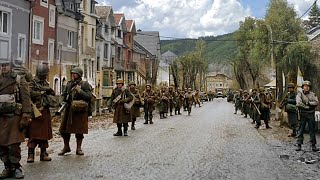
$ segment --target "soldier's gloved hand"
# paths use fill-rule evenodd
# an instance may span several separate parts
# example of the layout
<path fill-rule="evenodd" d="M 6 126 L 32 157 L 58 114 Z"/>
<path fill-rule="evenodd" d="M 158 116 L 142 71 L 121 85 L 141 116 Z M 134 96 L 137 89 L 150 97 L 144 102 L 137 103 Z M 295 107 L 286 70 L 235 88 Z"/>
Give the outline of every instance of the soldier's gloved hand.
<path fill-rule="evenodd" d="M 81 91 L 81 86 L 79 85 L 77 85 L 75 89 L 78 93 L 79 92 Z"/>
<path fill-rule="evenodd" d="M 31 115 L 28 113 L 23 113 L 20 121 L 20 131 L 24 131 L 26 128 L 27 130 L 27 128 L 31 122 Z"/>

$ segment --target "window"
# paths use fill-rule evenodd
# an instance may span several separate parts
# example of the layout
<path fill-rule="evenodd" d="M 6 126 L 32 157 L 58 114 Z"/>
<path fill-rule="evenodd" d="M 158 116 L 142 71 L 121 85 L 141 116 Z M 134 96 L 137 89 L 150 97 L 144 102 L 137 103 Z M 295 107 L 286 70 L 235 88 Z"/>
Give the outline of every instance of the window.
<path fill-rule="evenodd" d="M 55 28 L 55 6 L 50 5 L 49 16 L 49 27 Z"/>
<path fill-rule="evenodd" d="M 51 62 L 53 61 L 54 57 L 54 40 L 53 39 L 49 39 L 48 42 L 48 61 Z"/>
<path fill-rule="evenodd" d="M 33 40 L 32 38 L 33 43 L 43 45 L 43 31 L 44 25 L 43 27 L 44 22 L 44 18 L 38 16 L 34 16 L 33 19 Z"/>
<path fill-rule="evenodd" d="M 9 21 L 8 19 L 9 17 L 7 12 L 1 11 L 0 12 L 0 33 L 4 33 L 8 34 L 8 25 Z"/>
<path fill-rule="evenodd" d="M 129 72 L 128 75 L 128 81 L 133 81 L 134 79 L 134 74 L 131 72 Z"/>
<path fill-rule="evenodd" d="M 105 33 L 107 33 L 107 35 L 109 31 L 109 27 L 106 23 L 105 28 Z"/>
<path fill-rule="evenodd" d="M 98 55 L 96 63 L 97 68 L 96 66 L 98 72 L 99 70 L 100 72 L 100 57 Z"/>
<path fill-rule="evenodd" d="M 91 4 L 90 13 L 95 13 L 95 1 L 93 0 L 91 0 Z"/>
<path fill-rule="evenodd" d="M 18 34 L 18 57 L 16 57 L 20 60 L 24 60 L 25 59 L 26 47 L 26 35 L 24 34 Z"/>
<path fill-rule="evenodd" d="M 117 72 L 116 76 L 117 74 L 117 79 L 121 79 L 122 77 L 121 72 Z"/>
<path fill-rule="evenodd" d="M 62 46 L 60 43 L 57 48 L 57 60 L 60 61 L 61 61 L 62 55 Z"/>
<path fill-rule="evenodd" d="M 104 58 L 106 58 L 107 60 L 108 56 L 108 44 L 104 44 Z"/>
<path fill-rule="evenodd" d="M 75 7 L 74 9 L 74 4 L 72 3 L 70 3 L 69 8 L 70 10 L 74 11 Z"/>
<path fill-rule="evenodd" d="M 48 8 L 48 0 L 41 0 L 40 3 L 41 6 Z"/>
<path fill-rule="evenodd" d="M 71 48 L 74 47 L 74 32 L 72 31 L 68 31 L 68 42 L 67 46 Z"/>
<path fill-rule="evenodd" d="M 119 28 L 118 30 L 118 34 L 117 34 L 119 38 L 122 38 L 122 32 Z"/>
<path fill-rule="evenodd" d="M 103 74 L 103 86 L 110 86 L 109 79 L 109 71 L 104 71 Z"/>
<path fill-rule="evenodd" d="M 92 36 L 91 43 L 92 41 L 91 46 L 92 47 L 94 47 L 95 34 L 95 30 L 96 29 L 92 28 Z"/>

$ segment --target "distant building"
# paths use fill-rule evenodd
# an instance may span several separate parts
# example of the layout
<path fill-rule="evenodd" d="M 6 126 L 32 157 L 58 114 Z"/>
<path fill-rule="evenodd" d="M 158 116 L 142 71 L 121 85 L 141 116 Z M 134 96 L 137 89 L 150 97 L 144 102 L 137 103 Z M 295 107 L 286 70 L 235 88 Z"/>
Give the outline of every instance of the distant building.
<path fill-rule="evenodd" d="M 1 0 L 0 3 L 0 61 L 18 60 L 27 66 L 29 62 L 27 60 L 29 55 L 28 51 L 29 43 L 29 28 L 30 10 L 31 4 L 30 6 L 30 1 L 12 0 Z"/>
<path fill-rule="evenodd" d="M 150 75 L 150 82 L 148 79 L 148 83 L 155 84 L 160 82 L 157 82 L 158 72 L 159 61 L 161 60 L 160 41 L 160 35 L 158 31 L 144 31 L 138 30 L 136 35 L 134 39 L 136 41 L 148 50 L 154 56 L 149 58 L 150 62 L 150 69 L 147 69 L 147 75 L 151 74 Z M 151 72 L 148 71 L 150 70 Z"/>
<path fill-rule="evenodd" d="M 172 82 L 173 84 L 173 78 L 171 74 L 170 73 L 170 66 L 173 62 L 173 61 L 177 59 L 178 57 L 177 55 L 170 51 L 167 51 L 161 55 L 161 59 L 159 63 L 158 74 L 158 76 L 157 81 L 163 83 L 170 85 Z"/>
<path fill-rule="evenodd" d="M 220 90 L 225 92 L 225 91 L 229 90 L 232 83 L 232 79 L 224 74 L 209 73 L 206 77 L 207 91 L 213 91 L 215 92 L 219 90 L 220 92 Z"/>

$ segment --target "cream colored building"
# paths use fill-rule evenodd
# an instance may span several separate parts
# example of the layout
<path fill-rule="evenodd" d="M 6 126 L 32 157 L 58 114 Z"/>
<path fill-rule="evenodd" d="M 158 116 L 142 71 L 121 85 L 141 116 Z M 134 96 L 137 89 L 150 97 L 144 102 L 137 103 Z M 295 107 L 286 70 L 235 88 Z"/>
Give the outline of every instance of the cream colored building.
<path fill-rule="evenodd" d="M 80 23 L 79 28 L 79 63 L 80 67 L 82 67 L 84 72 L 83 79 L 88 81 L 96 91 L 96 84 L 95 82 L 97 69 L 96 66 L 96 21 L 98 17 L 96 14 L 95 6 L 97 2 L 93 0 L 82 0 L 82 2 L 80 6 L 81 10 L 81 14 L 84 16 L 84 20 Z"/>
<path fill-rule="evenodd" d="M 207 91 L 211 91 L 215 92 L 219 90 L 219 91 L 222 90 L 224 92 L 231 88 L 230 87 L 232 83 L 232 79 L 224 74 L 216 73 L 211 73 L 213 74 L 208 74 L 206 77 L 206 79 Z"/>

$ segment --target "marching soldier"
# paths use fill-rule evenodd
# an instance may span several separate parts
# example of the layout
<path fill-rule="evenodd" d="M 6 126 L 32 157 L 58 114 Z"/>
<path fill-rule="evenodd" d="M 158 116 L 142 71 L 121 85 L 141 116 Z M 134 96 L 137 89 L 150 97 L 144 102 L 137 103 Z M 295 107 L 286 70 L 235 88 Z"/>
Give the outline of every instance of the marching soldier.
<path fill-rule="evenodd" d="M 241 97 L 240 94 L 237 90 L 234 98 L 235 103 L 234 107 L 235 105 L 235 110 L 234 114 L 237 114 L 237 111 L 242 109 L 241 108 L 241 106 L 240 108 L 241 104 L 241 99 L 240 101 Z"/>
<path fill-rule="evenodd" d="M 247 118 L 248 113 L 249 115 L 250 102 L 249 95 L 247 91 L 245 90 L 242 98 L 243 100 L 243 108 L 244 118 Z"/>
<path fill-rule="evenodd" d="M 269 124 L 270 118 L 270 110 L 272 102 L 272 98 L 271 100 L 262 88 L 259 94 L 260 103 L 260 107 L 259 109 L 261 114 L 259 119 L 258 117 L 258 121 L 259 120 L 257 124 L 260 126 L 261 124 L 261 120 L 264 120 L 267 130 L 268 129 L 270 128 Z"/>
<path fill-rule="evenodd" d="M 192 92 L 192 89 L 190 88 L 188 88 L 188 92 L 186 93 L 184 98 L 186 102 L 187 112 L 188 110 L 188 114 L 190 117 L 192 106 L 195 100 L 194 96 Z"/>
<path fill-rule="evenodd" d="M 160 119 L 167 118 L 165 115 L 168 111 L 169 96 L 167 92 L 165 85 L 163 88 L 162 86 L 159 96 L 159 109 Z"/>
<path fill-rule="evenodd" d="M 169 88 L 168 95 L 169 100 L 169 104 L 170 116 L 174 116 L 173 115 L 172 113 L 176 103 L 176 94 L 174 90 L 173 91 L 173 86 L 172 84 Z"/>
<path fill-rule="evenodd" d="M 184 95 L 181 90 L 181 89 L 178 88 L 176 93 L 177 101 L 175 109 L 175 115 L 181 115 L 181 112 L 180 112 L 184 102 Z"/>
<path fill-rule="evenodd" d="M 289 124 L 292 130 L 292 133 L 287 136 L 290 137 L 294 137 L 297 135 L 297 131 L 298 127 L 297 128 L 298 123 L 297 120 L 296 103 L 296 97 L 297 93 L 294 91 L 295 87 L 295 84 L 293 83 L 289 83 L 287 87 L 288 88 L 288 92 L 285 97 L 283 101 L 280 106 L 282 108 L 287 112 Z"/>
<path fill-rule="evenodd" d="M 298 119 L 300 122 L 298 134 L 297 144 L 298 146 L 297 151 L 301 151 L 301 146 L 303 143 L 304 137 L 304 133 L 306 124 L 308 124 L 309 130 L 310 139 L 312 151 L 316 152 L 320 150 L 316 147 L 316 137 L 315 133 L 316 129 L 315 114 L 315 109 L 318 105 L 318 99 L 316 95 L 311 91 L 310 92 L 311 85 L 310 81 L 304 81 L 302 85 L 302 92 L 298 92 L 296 98 L 296 104 L 298 108 Z"/>
<path fill-rule="evenodd" d="M 133 96 L 131 92 L 125 87 L 124 82 L 121 78 L 116 81 L 116 86 L 117 86 L 113 91 L 110 100 L 112 103 L 112 105 L 115 110 L 113 119 L 113 123 L 117 124 L 118 131 L 113 135 L 116 136 L 122 136 L 122 133 L 124 136 L 128 136 L 127 132 L 128 128 L 128 124 L 131 120 L 131 107 L 124 107 L 126 106 L 125 102 L 126 103 L 130 104 L 133 100 Z M 122 131 L 122 125 L 124 130 L 123 129 L 123 134 Z"/>
<path fill-rule="evenodd" d="M 198 103 L 199 107 L 201 107 L 200 100 L 200 95 L 198 90 L 197 89 L 194 96 L 195 100 L 195 108 Z"/>
<path fill-rule="evenodd" d="M 251 97 L 250 95 L 251 105 L 252 114 L 253 124 L 257 123 L 256 124 L 255 128 L 259 128 L 261 124 L 260 123 L 260 116 L 261 114 L 259 109 L 260 105 L 260 101 L 259 96 L 257 92 L 257 89 L 253 89 L 252 92 Z"/>
<path fill-rule="evenodd" d="M 64 104 L 65 109 L 64 113 L 62 117 L 62 121 L 59 130 L 64 141 L 64 146 L 60 153 L 57 154 L 60 156 L 64 155 L 67 153 L 72 152 L 69 145 L 71 134 L 73 133 L 75 134 L 77 146 L 76 151 L 76 155 L 84 155 L 84 154 L 81 148 L 84 135 L 82 134 L 88 134 L 88 122 L 89 104 L 91 101 L 92 95 L 89 83 L 82 80 L 83 71 L 80 67 L 76 67 L 71 70 L 71 76 L 72 80 L 67 83 L 65 90 L 62 95 L 65 106 Z"/>
<path fill-rule="evenodd" d="M 54 96 L 55 94 L 54 90 L 50 88 L 48 82 L 46 81 L 49 71 L 48 65 L 39 64 L 36 70 L 36 77 L 31 81 L 29 86 L 30 90 L 31 99 L 33 103 L 34 108 L 36 108 L 42 113 L 37 115 L 35 111 L 33 117 L 33 118 L 31 123 L 27 134 L 28 140 L 28 156 L 27 163 L 33 163 L 34 161 L 35 149 L 38 145 L 41 151 L 40 157 L 40 161 L 51 161 L 51 159 L 46 151 L 49 146 L 48 141 L 52 138 L 51 115 L 49 107 L 51 106 L 50 101 L 51 96 L 50 95 Z"/>
<path fill-rule="evenodd" d="M 147 83 L 146 88 L 142 95 L 142 100 L 144 103 L 144 113 L 145 113 L 144 117 L 145 121 L 144 124 L 148 124 L 148 121 L 150 121 L 150 124 L 153 124 L 153 120 L 152 122 L 153 116 L 153 112 L 155 108 L 154 103 L 155 105 L 156 99 L 156 94 L 152 89 L 151 85 Z"/>
<path fill-rule="evenodd" d="M 21 142 L 24 142 L 24 131 L 27 129 L 28 125 L 31 121 L 31 101 L 27 83 L 24 77 L 16 74 L 11 68 L 11 64 L 8 62 L 1 62 L 0 89 L 0 133 L 0 158 L 3 163 L 5 168 L 0 175 L 0 179 L 11 178 L 21 179 L 25 177 L 22 171 L 20 163 L 21 157 L 21 150 L 20 146 Z"/>
<path fill-rule="evenodd" d="M 136 118 L 139 117 L 140 117 L 141 98 L 140 93 L 138 89 L 136 89 L 136 83 L 132 81 L 132 82 L 129 83 L 129 89 L 132 94 L 135 98 L 134 104 L 133 105 L 131 109 L 132 122 L 131 125 L 131 130 L 135 130 L 135 126 Z"/>
<path fill-rule="evenodd" d="M 187 111 L 188 109 L 187 104 L 187 102 L 188 104 L 187 99 L 184 98 L 183 107 L 184 111 Z M 185 95 L 188 91 L 187 87 L 186 89 L 185 87 L 183 95 Z"/>

